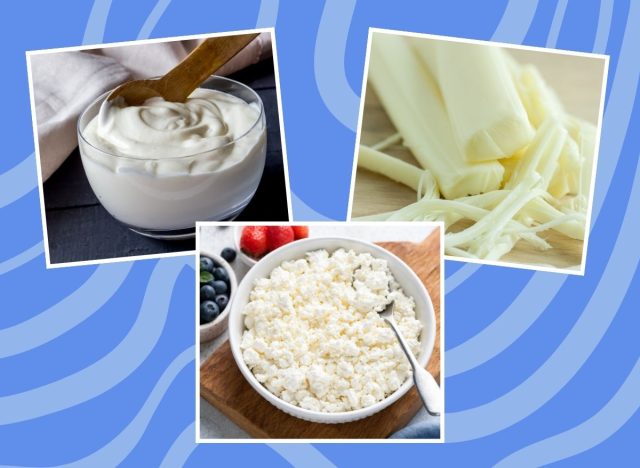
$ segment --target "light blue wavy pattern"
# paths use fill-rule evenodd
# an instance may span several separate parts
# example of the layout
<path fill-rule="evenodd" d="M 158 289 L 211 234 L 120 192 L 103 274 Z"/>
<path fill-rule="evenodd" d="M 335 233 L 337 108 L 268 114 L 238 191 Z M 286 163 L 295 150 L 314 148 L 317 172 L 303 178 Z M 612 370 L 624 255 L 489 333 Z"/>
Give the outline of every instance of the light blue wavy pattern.
<path fill-rule="evenodd" d="M 507 457 L 498 463 L 495 467 L 538 467 L 562 460 L 585 451 L 601 443 L 621 428 L 640 408 L 640 360 L 638 360 L 627 378 L 610 401 L 596 414 L 583 423 L 557 435 L 531 445 Z"/>
<path fill-rule="evenodd" d="M 551 48 L 555 46 L 557 43 L 567 6 L 567 0 L 559 0 L 557 4 L 556 9 L 550 29 L 546 45 Z"/>
<path fill-rule="evenodd" d="M 46 385 L 17 394 L 0 397 L 0 425 L 10 424 L 44 416 L 73 406 L 94 398 L 112 388 L 133 372 L 148 357 L 159 338 L 165 323 L 175 280 L 189 259 L 178 257 L 159 261 L 153 271 L 146 289 L 140 314 L 129 332 L 119 345 L 104 357 L 78 372 Z"/>
<path fill-rule="evenodd" d="M 640 62 L 637 55 L 637 45 L 640 40 L 640 32 L 637 26 L 640 16 L 640 4 L 631 1 L 614 80 L 608 97 L 604 114 L 597 170 L 596 175 L 592 213 L 592 226 L 598 217 L 611 183 L 622 149 L 631 119 L 640 72 Z"/>
<path fill-rule="evenodd" d="M 467 263 L 454 273 L 446 278 L 445 289 L 446 294 L 449 294 L 466 281 L 475 273 L 482 267 L 478 264 Z"/>
<path fill-rule="evenodd" d="M 41 240 L 40 242 L 9 259 L 5 260 L 0 263 L 0 276 L 22 266 L 37 257 L 44 253 L 43 243 Z"/>
<path fill-rule="evenodd" d="M 111 5 L 111 0 L 95 0 L 92 6 L 85 30 L 83 40 L 83 44 L 97 44 L 103 41 L 106 23 Z"/>
<path fill-rule="evenodd" d="M 146 39 L 150 37 L 153 30 L 171 2 L 171 0 L 158 0 L 149 15 L 145 21 L 138 34 L 137 39 Z"/>
<path fill-rule="evenodd" d="M 613 1 L 600 1 L 600 10 L 593 50 L 596 53 L 605 54 L 607 44 L 609 37 L 613 14 Z"/>
<path fill-rule="evenodd" d="M 38 347 L 62 335 L 89 317 L 107 302 L 118 290 L 125 280 L 132 267 L 132 263 L 124 263 L 99 266 L 87 281 L 72 293 L 56 304 L 32 318 L 9 328 L 0 330 L 0 359 L 21 353 Z"/>
<path fill-rule="evenodd" d="M 117 466 L 122 462 L 135 446 L 144 433 L 155 411 L 161 402 L 164 395 L 181 370 L 194 361 L 194 348 L 190 347 L 178 355 L 163 372 L 140 410 L 126 427 L 112 441 L 86 457 L 70 463 L 58 466 L 82 468 L 83 467 L 92 468 L 98 466 Z"/>
<path fill-rule="evenodd" d="M 331 462 L 319 451 L 312 444 L 268 444 L 272 449 L 276 451 L 295 467 L 304 467 L 302 466 L 317 468 L 332 468 L 336 466 Z"/>
<path fill-rule="evenodd" d="M 195 437 L 195 422 L 192 422 L 185 428 L 175 440 L 165 455 L 161 463 L 160 468 L 169 468 L 179 466 L 183 466 L 198 445 L 194 443 Z"/>
<path fill-rule="evenodd" d="M 535 274 L 515 299 L 501 314 L 494 322 L 461 344 L 446 351 L 447 366 L 446 371 L 449 378 L 475 368 L 490 360 L 506 349 L 512 344 L 536 321 L 558 292 L 565 280 L 554 275 Z"/>
<path fill-rule="evenodd" d="M 193 363 L 195 351 L 194 347 L 189 347 L 179 354 L 168 366 L 158 380 L 151 393 L 138 413 L 122 432 L 117 435 L 113 440 L 90 455 L 80 460 L 63 466 L 74 467 L 118 466 L 133 449 L 144 433 L 163 397 L 180 372 L 187 366 Z"/>
<path fill-rule="evenodd" d="M 355 132 L 358 118 L 359 96 L 351 89 L 345 74 L 344 60 L 352 15 L 356 5 L 356 0 L 326 0 L 317 34 L 314 59 L 315 78 L 319 92 L 326 106 L 336 118 L 346 127 Z"/>
<path fill-rule="evenodd" d="M 297 221 L 330 221 L 331 219 L 314 210 L 314 209 L 310 207 L 294 193 L 291 193 L 293 219 Z"/>
<path fill-rule="evenodd" d="M 277 20 L 279 5 L 279 0 L 263 0 L 260 2 L 260 6 L 256 23 L 256 27 L 260 28 L 274 26 Z"/>
<path fill-rule="evenodd" d="M 539 442 L 535 433 L 519 434 L 512 424 L 533 420 L 526 416 L 543 408 L 545 402 L 562 398 L 559 390 L 580 396 L 566 385 L 578 371 L 591 372 L 590 354 L 603 345 L 601 337 L 618 318 L 618 307 L 637 285 L 631 283 L 640 255 L 633 243 L 640 233 L 637 218 L 629 215 L 640 211 L 639 167 L 631 193 L 626 193 L 625 181 L 634 174 L 628 167 L 638 159 L 623 145 L 637 145 L 630 132 L 640 65 L 634 50 L 640 40 L 638 28 L 632 27 L 640 21 L 638 4 L 631 1 L 619 51 L 616 36 L 625 24 L 625 1 L 600 3 L 593 50 L 602 53 L 608 46 L 617 57 L 617 68 L 606 110 L 592 222 L 599 234 L 591 240 L 592 255 L 581 295 L 592 297 L 559 346 L 541 343 L 541 352 L 552 355 L 521 383 L 502 395 L 493 394 L 486 404 L 447 416 L 447 436 L 450 441 L 468 440 L 498 432 L 500 437 L 444 448 L 426 446 L 401 452 L 366 446 L 269 445 L 293 465 L 315 462 L 322 466 L 344 465 L 345 458 L 374 465 L 383 464 L 387 452 L 399 463 L 403 453 L 424 455 L 437 464 L 448 464 L 450 449 L 469 450 L 469 461 L 479 462 L 484 455 L 488 465 L 497 461 L 478 448 L 501 442 L 499 453 L 513 453 L 501 462 L 506 466 L 551 463 L 590 449 L 615 434 L 637 409 L 640 373 L 638 360 L 611 400 L 598 408 L 583 407 L 580 414 L 592 416 L 568 430 L 555 420 L 545 422 L 553 426 Z M 193 267 L 192 258 L 159 260 L 150 278 L 135 284 L 146 294 L 141 311 L 122 311 L 138 315 L 126 338 L 106 356 L 78 372 L 49 385 L 69 396 L 53 395 L 53 403 L 34 407 L 32 399 L 50 397 L 45 386 L 0 399 L 0 429 L 13 427 L 9 423 L 34 419 L 46 422 L 50 412 L 74 406 L 120 384 L 142 361 L 158 361 L 155 343 L 171 330 L 163 330 L 169 299 L 177 291 L 176 279 L 185 266 Z M 542 312 L 558 309 L 560 293 L 577 289 L 560 275 L 535 273 L 526 285 L 512 292 L 515 298 L 492 323 L 446 353 L 448 378 L 462 378 L 478 387 L 485 385 L 492 359 L 516 354 L 513 344 L 530 333 Z M 327 109 L 304 109 L 310 113 L 328 111 L 334 115 L 336 128 L 327 130 L 327 135 L 355 126 L 359 99 L 347 83 L 345 61 L 349 33 L 366 34 L 366 24 L 354 16 L 355 0 L 341 3 L 329 0 L 325 5 L 313 48 L 301 52 L 287 44 L 282 53 L 314 53 L 315 84 Z M 26 352 L 65 335 L 67 330 L 89 317 L 122 287 L 132 282 L 129 263 L 108 269 L 97 269 L 84 285 L 46 311 L 25 322 L 0 331 L 0 357 Z M 171 355 L 178 355 L 162 375 L 137 414 L 131 414 L 127 429 L 113 436 L 112 441 L 84 459 L 79 446 L 74 454 L 78 466 L 110 465 L 125 461 L 151 426 L 164 424 L 179 432 L 168 419 L 152 421 L 161 402 L 172 405 L 179 401 L 167 399 L 167 389 L 193 358 L 193 349 L 176 342 Z M 480 17 L 473 19 L 477 25 L 499 23 L 494 31 L 475 33 L 503 41 L 522 43 L 530 29 L 551 27 L 543 42 L 555 46 L 571 22 L 563 19 L 572 13 L 565 0 L 551 6 L 533 1 L 509 1 L 502 13 L 486 7 Z M 0 208 L 11 205 L 36 188 L 33 154 L 0 176 Z M 216 461 L 217 446 L 196 446 L 193 442 L 194 425 L 190 423 L 171 444 L 155 446 L 167 467 L 185 463 L 194 450 L 203 451 Z M 318 18 L 295 17 L 290 6 L 274 0 L 262 0 L 257 16 L 260 27 L 277 23 L 283 27 L 300 22 L 316 28 Z M 413 22 L 411 10 L 362 3 L 357 6 L 371 10 L 364 18 L 376 16 L 375 26 L 408 29 Z M 490 269 L 467 264 L 448 276 L 447 293 L 462 295 L 492 273 Z M 83 42 L 101 42 L 112 2 L 97 0 L 92 7 Z M 170 3 L 166 0 L 158 0 L 146 19 L 111 17 L 108 28 L 117 28 L 119 22 L 143 23 L 138 36 L 148 38 Z M 18 270 L 42 256 L 41 242 L 19 253 L 3 252 L 0 274 Z M 301 199 L 292 192 L 296 219 L 322 219 L 311 198 Z M 302 62 L 290 55 L 281 60 L 281 73 L 291 76 L 301 72 Z M 237 446 L 245 460 L 261 461 L 254 446 Z M 420 28 L 442 27 L 423 15 Z M 621 226 L 616 219 L 619 206 L 628 212 Z M 444 3 L 437 6 L 450 15 L 458 12 Z M 175 299 L 190 304 L 192 292 Z M 447 334 L 456 332 L 455 320 L 447 324 Z M 454 313 L 455 319 L 464 320 L 464 313 Z M 74 386 L 88 386 L 91 391 L 77 390 Z M 159 323 L 151 323 L 152 308 Z M 622 372 L 613 363 L 610 371 Z M 181 397 L 193 399 L 193 391 Z M 293 107 L 302 103 L 288 102 Z"/>
<path fill-rule="evenodd" d="M 507 4 L 500 21 L 493 34 L 492 39 L 499 41 L 521 44 L 532 23 L 538 4 L 538 0 L 524 0 L 522 1 L 509 1 Z"/>
<path fill-rule="evenodd" d="M 27 157 L 11 169 L 1 174 L 0 176 L 0 209 L 13 203 L 32 191 L 37 185 L 37 180 L 34 156 L 34 152 Z"/>

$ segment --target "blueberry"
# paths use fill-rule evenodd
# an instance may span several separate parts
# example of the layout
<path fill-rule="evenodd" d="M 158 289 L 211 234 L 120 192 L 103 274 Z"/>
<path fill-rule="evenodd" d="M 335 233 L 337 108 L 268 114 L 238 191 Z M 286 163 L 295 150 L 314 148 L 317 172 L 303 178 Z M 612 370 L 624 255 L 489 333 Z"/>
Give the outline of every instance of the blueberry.
<path fill-rule="evenodd" d="M 229 282 L 229 275 L 227 271 L 223 268 L 222 267 L 218 267 L 213 270 L 213 275 L 216 280 L 219 280 L 224 282 L 227 283 Z"/>
<path fill-rule="evenodd" d="M 225 259 L 228 262 L 232 262 L 235 260 L 236 256 L 236 251 L 232 248 L 227 247 L 223 249 L 221 253 L 221 257 Z"/>
<path fill-rule="evenodd" d="M 213 301 L 206 301 L 200 304 L 200 323 L 210 323 L 220 314 L 220 310 L 218 305 Z"/>
<path fill-rule="evenodd" d="M 204 257 L 200 257 L 200 270 L 203 271 L 213 272 L 213 271 L 215 267 L 214 261 L 210 258 L 206 257 L 202 256 Z"/>
<path fill-rule="evenodd" d="M 215 290 L 216 294 L 223 294 L 227 293 L 229 288 L 228 287 L 227 283 L 221 280 L 214 280 L 212 284 L 214 290 Z"/>
<path fill-rule="evenodd" d="M 218 295 L 215 297 L 215 301 L 219 307 L 221 311 L 225 309 L 229 302 L 229 298 L 227 295 L 221 294 L 222 295 Z"/>
<path fill-rule="evenodd" d="M 207 284 L 205 285 L 200 287 L 200 302 L 203 302 L 209 300 L 214 300 L 216 296 L 216 294 L 215 290 L 211 285 Z"/>

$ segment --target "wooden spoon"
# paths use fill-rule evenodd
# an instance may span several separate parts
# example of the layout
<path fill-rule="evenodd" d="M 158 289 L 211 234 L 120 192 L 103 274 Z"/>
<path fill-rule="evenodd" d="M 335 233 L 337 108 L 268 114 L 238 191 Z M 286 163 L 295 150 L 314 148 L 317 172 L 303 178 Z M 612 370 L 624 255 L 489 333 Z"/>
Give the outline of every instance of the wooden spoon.
<path fill-rule="evenodd" d="M 105 101 L 110 101 L 120 96 L 124 98 L 128 105 L 142 105 L 148 98 L 162 96 L 166 101 L 179 102 L 185 102 L 188 97 L 198 86 L 251 42 L 259 33 L 211 38 L 207 39 L 192 51 L 187 57 L 160 79 L 135 80 L 123 84 L 118 87 L 109 95 Z"/>

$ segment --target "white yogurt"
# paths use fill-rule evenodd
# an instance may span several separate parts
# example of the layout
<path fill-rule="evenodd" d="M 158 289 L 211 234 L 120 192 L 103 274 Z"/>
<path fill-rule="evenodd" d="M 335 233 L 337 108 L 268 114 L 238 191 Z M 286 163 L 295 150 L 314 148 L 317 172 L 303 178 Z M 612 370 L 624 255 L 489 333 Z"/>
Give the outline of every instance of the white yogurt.
<path fill-rule="evenodd" d="M 214 77 L 209 80 L 220 83 L 243 97 L 254 98 L 252 102 L 222 91 L 201 88 L 194 91 L 185 103 L 166 102 L 161 98 L 148 99 L 142 106 L 128 106 L 117 100 L 107 108 L 104 117 L 97 114 L 106 95 L 94 102 L 81 117 L 78 125 L 80 150 L 84 168 L 93 190 L 104 207 L 118 220 L 135 228 L 152 231 L 168 231 L 192 228 L 197 220 L 226 219 L 238 213 L 249 201 L 257 188 L 264 166 L 266 150 L 266 132 L 264 115 L 259 97 L 245 86 L 228 79 Z"/>

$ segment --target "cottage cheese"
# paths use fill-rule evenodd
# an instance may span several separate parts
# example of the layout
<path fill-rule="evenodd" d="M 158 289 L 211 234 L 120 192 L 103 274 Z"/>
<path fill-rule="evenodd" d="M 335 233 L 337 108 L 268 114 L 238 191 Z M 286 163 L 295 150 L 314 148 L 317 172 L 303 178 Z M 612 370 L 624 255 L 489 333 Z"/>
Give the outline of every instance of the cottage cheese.
<path fill-rule="evenodd" d="M 394 319 L 415 356 L 419 355 L 419 341 L 422 325 L 416 318 L 414 300 L 405 294 L 389 270 L 386 260 L 375 258 L 370 254 L 341 249 L 332 253 L 322 250 L 308 252 L 305 258 L 284 262 L 267 277 L 256 280 L 245 310 L 245 329 L 241 344 L 244 360 L 255 376 L 269 391 L 283 400 L 306 409 L 331 413 L 354 410 L 370 406 L 396 391 L 411 374 L 410 366 L 392 330 L 378 314 L 390 300 L 395 300 Z"/>

